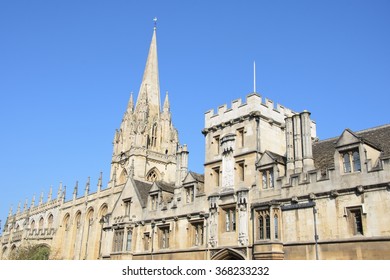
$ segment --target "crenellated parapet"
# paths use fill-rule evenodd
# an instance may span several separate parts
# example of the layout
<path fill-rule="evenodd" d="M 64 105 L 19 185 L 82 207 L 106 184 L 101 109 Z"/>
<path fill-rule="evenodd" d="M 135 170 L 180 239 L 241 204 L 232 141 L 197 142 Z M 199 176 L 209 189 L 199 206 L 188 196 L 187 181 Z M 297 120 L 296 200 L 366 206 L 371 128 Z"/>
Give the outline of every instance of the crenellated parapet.
<path fill-rule="evenodd" d="M 240 98 L 232 101 L 230 109 L 226 104 L 218 107 L 217 113 L 212 109 L 205 113 L 205 129 L 211 128 L 218 125 L 231 122 L 240 121 L 240 118 L 245 118 L 245 116 L 249 116 L 255 112 L 263 119 L 269 122 L 281 125 L 285 124 L 284 123 L 284 119 L 293 115 L 297 113 L 279 104 L 275 104 L 273 101 L 266 98 L 263 99 L 260 95 L 256 93 L 248 94 L 244 103 Z"/>

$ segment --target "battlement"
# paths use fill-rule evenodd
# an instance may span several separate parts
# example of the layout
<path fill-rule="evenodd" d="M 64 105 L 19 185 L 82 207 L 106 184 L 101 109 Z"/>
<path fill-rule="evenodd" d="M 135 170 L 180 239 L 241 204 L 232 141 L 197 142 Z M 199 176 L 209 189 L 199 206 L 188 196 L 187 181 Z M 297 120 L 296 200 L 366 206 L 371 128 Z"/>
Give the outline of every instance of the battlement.
<path fill-rule="evenodd" d="M 256 93 L 252 93 L 246 96 L 246 102 L 242 103 L 242 99 L 237 99 L 231 102 L 230 108 L 228 108 L 227 104 L 218 107 L 217 113 L 215 113 L 213 109 L 210 110 L 205 113 L 205 128 L 208 128 L 230 120 L 250 114 L 252 112 L 259 112 L 261 116 L 267 119 L 273 120 L 280 123 L 283 123 L 285 118 L 296 114 L 295 112 L 281 105 L 276 103 L 276 107 L 273 101 L 266 98 L 262 99 L 260 95 Z"/>

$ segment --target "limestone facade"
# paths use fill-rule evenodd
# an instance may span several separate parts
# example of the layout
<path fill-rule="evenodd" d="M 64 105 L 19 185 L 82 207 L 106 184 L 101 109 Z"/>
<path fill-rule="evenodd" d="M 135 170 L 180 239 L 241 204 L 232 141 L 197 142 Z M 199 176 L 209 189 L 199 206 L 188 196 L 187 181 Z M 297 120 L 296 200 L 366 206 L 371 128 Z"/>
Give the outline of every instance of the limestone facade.
<path fill-rule="evenodd" d="M 108 185 L 103 187 L 100 176 L 97 192 L 91 194 L 89 179 L 80 193 L 78 183 L 73 190 L 73 199 L 66 201 L 66 190 L 60 185 L 55 199 L 50 191 L 45 203 L 42 194 L 37 204 L 34 198 L 30 204 L 19 205 L 15 213 L 11 209 L 0 239 L 1 259 L 7 259 L 13 251 L 28 244 L 38 244 L 51 247 L 51 257 L 55 259 L 105 259 L 164 260 L 185 259 L 189 260 L 218 259 L 390 259 L 390 178 L 390 125 L 354 132 L 347 129 L 338 137 L 318 141 L 316 134 L 316 123 L 310 119 L 309 111 L 295 112 L 255 93 L 249 94 L 244 102 L 240 99 L 206 113 L 203 134 L 205 138 L 205 153 L 204 174 L 198 174 L 188 170 L 188 148 L 179 143 L 178 133 L 173 125 L 167 93 L 161 110 L 156 33 L 154 29 L 143 78 L 135 105 L 131 94 L 124 117 L 114 136 L 110 178 Z"/>

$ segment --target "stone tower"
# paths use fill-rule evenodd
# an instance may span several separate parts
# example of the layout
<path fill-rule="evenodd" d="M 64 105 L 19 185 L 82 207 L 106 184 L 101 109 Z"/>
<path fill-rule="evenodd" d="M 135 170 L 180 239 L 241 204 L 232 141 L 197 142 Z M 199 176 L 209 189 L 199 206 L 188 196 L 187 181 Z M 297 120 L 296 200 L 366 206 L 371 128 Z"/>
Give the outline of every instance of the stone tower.
<path fill-rule="evenodd" d="M 129 176 L 137 180 L 146 181 L 164 181 L 172 184 L 176 181 L 176 174 L 180 174 L 177 169 L 177 166 L 181 169 L 186 162 L 178 162 L 178 160 L 186 159 L 187 151 L 186 146 L 181 148 L 179 144 L 178 133 L 172 123 L 168 93 L 166 93 L 162 111 L 161 108 L 159 78 L 157 53 L 156 32 L 155 26 L 153 33 L 142 81 L 135 106 L 132 93 L 120 127 L 116 131 L 113 143 L 114 146 L 111 167 L 111 182 L 118 185 L 126 182 Z M 184 152 L 185 156 L 181 156 Z"/>

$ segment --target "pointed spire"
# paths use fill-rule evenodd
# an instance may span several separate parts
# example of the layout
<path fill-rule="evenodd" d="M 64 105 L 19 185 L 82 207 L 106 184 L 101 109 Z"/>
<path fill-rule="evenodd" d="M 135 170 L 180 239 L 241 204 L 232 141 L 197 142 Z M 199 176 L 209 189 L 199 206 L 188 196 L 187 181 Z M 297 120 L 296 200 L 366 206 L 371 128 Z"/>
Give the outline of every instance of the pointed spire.
<path fill-rule="evenodd" d="M 39 201 L 39 205 L 42 205 L 43 203 L 43 195 L 44 195 L 42 190 Z"/>
<path fill-rule="evenodd" d="M 16 214 L 19 214 L 21 209 L 21 202 L 19 201 L 17 208 L 17 210 Z"/>
<path fill-rule="evenodd" d="M 163 111 L 164 112 L 169 112 L 170 110 L 170 105 L 168 96 L 168 92 L 167 90 L 164 102 Z"/>
<path fill-rule="evenodd" d="M 77 197 L 78 193 L 78 181 L 76 181 L 76 184 L 74 188 L 73 195 L 73 199 L 74 201 Z"/>
<path fill-rule="evenodd" d="M 142 100 L 145 100 L 145 94 L 147 99 L 147 104 L 152 118 L 160 113 L 160 90 L 159 81 L 158 62 L 157 51 L 156 32 L 156 28 L 154 28 L 153 34 L 150 46 L 145 68 L 143 77 L 138 96 L 136 107 L 136 112 Z"/>
<path fill-rule="evenodd" d="M 134 108 L 133 93 L 132 91 L 130 94 L 130 98 L 128 104 L 126 113 L 133 113 Z"/>
<path fill-rule="evenodd" d="M 58 201 L 61 197 L 62 193 L 62 182 L 60 182 L 57 194 L 57 199 Z"/>
<path fill-rule="evenodd" d="M 102 188 L 102 172 L 100 172 L 100 177 L 99 177 L 97 186 L 98 188 L 98 192 L 100 192 Z"/>
<path fill-rule="evenodd" d="M 85 189 L 85 195 L 83 196 L 88 196 L 90 188 L 90 177 L 88 177 L 88 178 Z"/>
<path fill-rule="evenodd" d="M 33 208 L 35 205 L 35 193 L 32 198 L 30 208 Z"/>
<path fill-rule="evenodd" d="M 28 203 L 28 199 L 26 199 L 24 204 L 23 211 L 23 212 L 27 211 Z"/>
<path fill-rule="evenodd" d="M 50 188 L 47 201 L 50 202 L 52 200 L 52 196 L 53 188 L 51 185 Z"/>
<path fill-rule="evenodd" d="M 62 201 L 65 202 L 66 194 L 66 186 L 64 186 L 64 189 L 62 195 Z"/>

